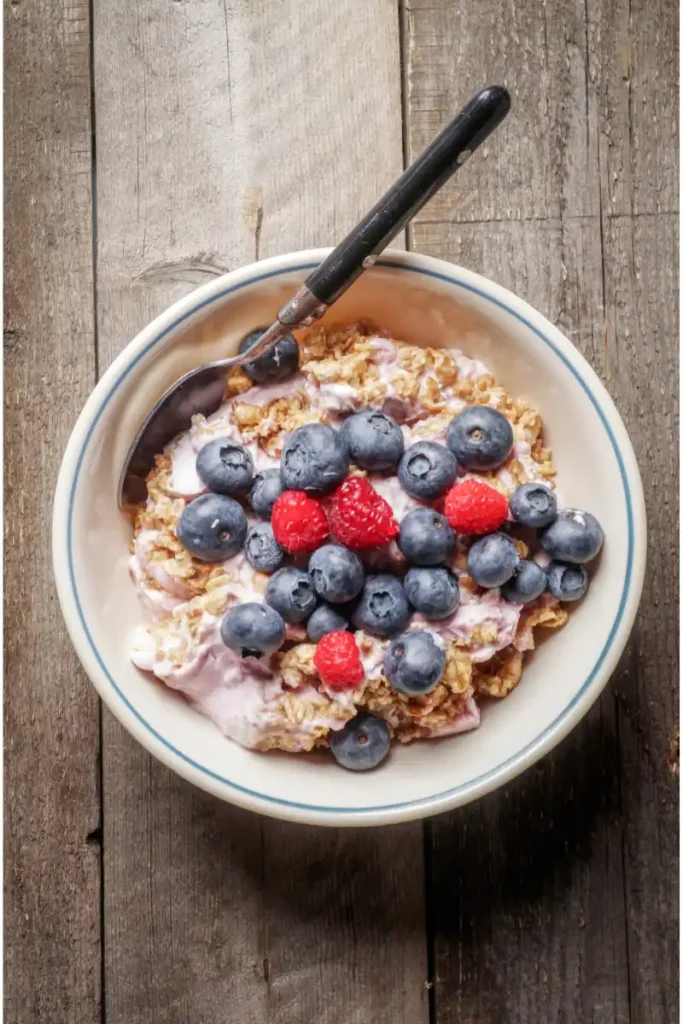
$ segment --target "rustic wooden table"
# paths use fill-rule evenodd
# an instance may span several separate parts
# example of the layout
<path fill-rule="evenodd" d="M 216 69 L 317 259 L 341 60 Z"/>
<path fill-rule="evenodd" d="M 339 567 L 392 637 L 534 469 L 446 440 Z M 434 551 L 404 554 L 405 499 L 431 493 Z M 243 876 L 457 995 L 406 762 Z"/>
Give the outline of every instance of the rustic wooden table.
<path fill-rule="evenodd" d="M 677 256 L 677 5 L 673 0 L 148 0 L 8 0 L 5 9 L 6 109 L 6 1021 L 124 1024 L 427 1024 L 668 1024 L 677 1018 L 676 446 Z M 276 823 L 227 807 L 193 789 L 148 756 L 98 704 L 66 637 L 50 575 L 50 500 L 64 443 L 95 379 L 131 337 L 166 305 L 216 274 L 268 255 L 336 241 L 476 87 L 503 80 L 513 92 L 514 113 L 468 171 L 443 190 L 411 228 L 407 245 L 481 271 L 529 300 L 574 339 L 610 389 L 631 431 L 643 471 L 650 526 L 649 562 L 642 608 L 628 651 L 604 697 L 561 748 L 500 793 L 434 821 L 374 831 L 318 830 Z"/>

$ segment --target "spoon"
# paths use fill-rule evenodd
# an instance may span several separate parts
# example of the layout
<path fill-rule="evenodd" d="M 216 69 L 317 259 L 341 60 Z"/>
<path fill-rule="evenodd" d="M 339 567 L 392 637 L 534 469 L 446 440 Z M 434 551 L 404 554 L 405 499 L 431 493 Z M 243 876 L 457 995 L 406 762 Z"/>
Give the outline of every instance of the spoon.
<path fill-rule="evenodd" d="M 368 267 L 372 266 L 389 243 L 504 119 L 510 108 L 510 95 L 503 86 L 490 86 L 479 91 L 408 168 L 362 220 L 310 275 L 293 297 L 280 308 L 276 320 L 246 352 L 195 368 L 176 381 L 161 397 L 143 424 L 128 453 L 119 482 L 119 507 L 130 510 L 146 498 L 146 477 L 156 457 L 174 437 L 190 426 L 192 417 L 199 413 L 207 415 L 215 411 L 222 402 L 226 384 L 226 372 L 229 368 L 251 362 L 268 351 L 293 329 L 307 327 L 322 316 L 328 308 Z"/>

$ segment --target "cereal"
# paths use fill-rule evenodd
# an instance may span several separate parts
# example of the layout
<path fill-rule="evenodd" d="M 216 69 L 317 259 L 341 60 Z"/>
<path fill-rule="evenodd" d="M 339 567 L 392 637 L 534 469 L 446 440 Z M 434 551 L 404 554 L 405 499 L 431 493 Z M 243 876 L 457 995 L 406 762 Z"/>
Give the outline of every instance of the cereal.
<path fill-rule="evenodd" d="M 522 673 L 523 656 L 521 652 L 514 650 L 503 652 L 495 657 L 487 669 L 475 678 L 475 687 L 477 691 L 489 697 L 498 698 L 506 697 L 519 683 Z"/>
<path fill-rule="evenodd" d="M 317 679 L 318 674 L 313 662 L 313 658 L 316 648 L 316 644 L 301 643 L 284 653 L 275 656 L 279 664 L 285 684 L 290 687 L 296 689 L 312 679 Z"/>
<path fill-rule="evenodd" d="M 228 398 L 244 393 L 253 387 L 253 383 L 247 375 L 242 367 L 236 367 L 229 371 L 225 397 Z"/>
<path fill-rule="evenodd" d="M 446 665 L 443 678 L 443 683 L 450 692 L 455 694 L 471 693 L 473 670 L 472 658 L 468 654 L 460 650 L 454 643 L 448 646 L 446 658 Z"/>
<path fill-rule="evenodd" d="M 469 603 L 494 610 L 445 635 L 446 666 L 438 686 L 422 697 L 409 697 L 394 690 L 384 675 L 383 661 L 387 643 L 358 631 L 355 636 L 366 671 L 365 681 L 349 693 L 330 692 L 321 684 L 312 658 L 317 647 L 306 640 L 305 624 L 287 625 L 285 648 L 260 662 L 242 662 L 219 641 L 221 616 L 236 603 L 263 602 L 269 577 L 253 571 L 241 555 L 219 565 L 201 562 L 186 551 L 176 536 L 177 523 L 191 495 L 179 496 L 172 489 L 180 442 L 173 442 L 157 459 L 147 481 L 148 501 L 137 511 L 131 566 L 139 590 L 154 607 L 157 620 L 144 627 L 154 655 L 153 670 L 170 685 L 187 691 L 198 707 L 203 707 L 199 674 L 189 690 L 185 678 L 203 658 L 224 659 L 225 684 L 247 685 L 261 725 L 253 734 L 225 733 L 257 750 L 303 751 L 326 745 L 331 729 L 339 728 L 361 708 L 386 720 L 393 737 L 403 743 L 477 726 L 476 697 L 503 699 L 521 682 L 525 654 L 535 647 L 535 629 L 557 629 L 567 621 L 567 611 L 547 595 L 505 620 L 496 617 L 494 600 L 467 573 L 468 538 L 460 537 L 451 568 L 458 573 L 464 624 Z M 514 399 L 480 364 L 449 350 L 416 347 L 387 337 L 373 324 L 359 323 L 345 327 L 315 326 L 297 338 L 300 348 L 300 374 L 283 386 L 261 387 L 250 396 L 254 384 L 240 367 L 229 371 L 223 407 L 212 417 L 195 416 L 185 458 L 212 437 L 229 436 L 249 445 L 258 469 L 276 465 L 286 436 L 306 423 L 323 422 L 338 427 L 351 408 L 382 407 L 402 423 L 407 444 L 422 440 L 444 441 L 452 417 L 468 404 L 489 405 L 505 415 L 513 427 L 515 448 L 499 470 L 475 475 L 507 497 L 520 484 L 535 478 L 553 486 L 552 452 L 543 444 L 541 415 L 522 399 Z M 514 538 L 521 558 L 534 557 L 527 542 Z M 373 475 L 352 465 L 349 472 L 373 479 Z"/>

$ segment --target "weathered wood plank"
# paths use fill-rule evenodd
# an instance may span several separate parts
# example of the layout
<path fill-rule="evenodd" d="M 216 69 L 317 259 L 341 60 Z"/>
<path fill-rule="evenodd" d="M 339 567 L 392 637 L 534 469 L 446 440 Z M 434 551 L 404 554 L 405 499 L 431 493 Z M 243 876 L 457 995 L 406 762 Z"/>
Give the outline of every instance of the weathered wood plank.
<path fill-rule="evenodd" d="M 631 658 L 624 661 L 614 683 L 617 700 L 621 785 L 620 798 L 624 829 L 624 864 L 632 1020 L 659 1023 L 676 1019 L 678 1008 L 678 785 L 669 768 L 669 755 L 677 719 L 678 670 L 677 551 L 670 538 L 678 532 L 678 453 L 673 439 L 678 436 L 677 366 L 678 348 L 678 6 L 670 0 L 633 3 L 604 3 L 589 9 L 589 42 L 592 71 L 599 97 L 601 198 L 605 279 L 606 350 L 609 355 L 608 381 L 629 426 L 643 475 L 649 527 L 648 567 L 640 615 L 632 638 Z"/>
<path fill-rule="evenodd" d="M 93 384 L 95 363 L 91 216 L 90 81 L 89 13 L 87 4 L 39 1 L 6 4 L 5 11 L 5 474 L 5 1014 L 13 1022 L 73 1022 L 77 1024 L 100 1021 L 100 847 L 94 834 L 99 824 L 99 721 L 96 697 L 79 666 L 62 622 L 51 572 L 50 535 L 51 504 L 61 454 L 80 408 Z"/>
<path fill-rule="evenodd" d="M 677 532 L 678 508 L 677 493 L 678 458 L 674 439 L 678 436 L 676 387 L 678 338 L 677 305 L 678 216 L 666 215 L 613 218 L 605 226 L 605 253 L 608 343 L 613 354 L 612 378 L 638 455 L 645 487 L 649 532 L 648 565 L 641 609 L 629 651 L 612 683 L 616 698 L 620 772 L 620 813 L 622 821 L 632 1020 L 666 1024 L 678 1016 L 678 783 L 668 761 L 678 719 L 678 557 L 671 539 Z"/>
<path fill-rule="evenodd" d="M 418 219 L 411 236 L 416 248 L 473 267 L 524 296 L 566 330 L 606 381 L 628 423 L 644 475 L 651 529 L 650 568 L 639 623 L 612 686 L 584 725 L 558 751 L 506 791 L 432 825 L 437 1019 L 519 1024 L 537 1021 L 670 1021 L 676 1004 L 675 785 L 666 765 L 675 717 L 676 626 L 674 616 L 677 570 L 668 537 L 675 534 L 675 401 L 676 277 L 675 218 L 677 182 L 676 99 L 677 32 L 674 3 L 547 2 L 424 3 L 412 0 L 405 6 L 409 40 L 406 72 L 409 146 L 414 153 L 469 93 L 486 81 L 506 81 L 513 94 L 513 114 L 484 152 L 475 189 L 465 175 L 455 179 Z"/>
<path fill-rule="evenodd" d="M 319 1024 L 368 1024 L 375 1021 L 390 1024 L 426 1024 L 428 1017 L 422 842 L 422 830 L 419 823 L 376 830 L 334 830 L 329 833 L 288 825 L 273 825 L 264 821 L 263 898 L 269 975 L 268 1024 L 299 1024 L 299 1020 Z"/>
<path fill-rule="evenodd" d="M 247 5 L 237 0 L 134 5 L 118 0 L 97 8 L 95 26 L 98 170 L 98 320 L 102 366 L 152 316 L 208 275 L 270 254 L 337 240 L 400 170 L 402 157 L 397 7 L 393 0 L 328 5 L 316 0 Z M 108 1022 L 260 1021 L 360 1024 L 371 1019 L 414 1024 L 427 1019 L 421 827 L 357 834 L 280 825 L 222 806 L 176 779 L 142 752 L 107 715 L 104 723 L 105 938 Z"/>
<path fill-rule="evenodd" d="M 673 438 L 677 437 L 678 269 L 678 6 L 671 0 L 605 3 L 589 7 L 589 52 L 599 100 L 601 200 L 605 281 L 607 379 L 628 424 L 643 475 L 649 526 L 648 567 L 640 615 L 632 638 L 630 659 L 625 659 L 613 683 L 617 697 L 621 786 L 620 799 L 624 833 L 624 862 L 632 1021 L 666 1022 L 675 1019 L 678 1007 L 677 935 L 678 789 L 667 759 L 677 719 L 678 666 L 677 553 L 669 538 L 677 532 L 678 460 Z"/>

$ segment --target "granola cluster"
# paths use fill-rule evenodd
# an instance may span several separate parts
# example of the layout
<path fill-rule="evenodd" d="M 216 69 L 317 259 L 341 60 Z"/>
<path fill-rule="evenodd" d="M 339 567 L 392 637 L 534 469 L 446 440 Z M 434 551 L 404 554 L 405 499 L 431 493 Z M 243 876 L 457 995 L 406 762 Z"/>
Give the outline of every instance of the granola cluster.
<path fill-rule="evenodd" d="M 314 327 L 300 337 L 300 372 L 291 382 L 256 388 L 240 368 L 231 371 L 222 408 L 209 419 L 197 415 L 190 431 L 159 455 L 147 482 L 148 500 L 137 513 L 130 568 L 153 620 L 146 628 L 145 642 L 152 652 L 149 668 L 172 685 L 195 664 L 198 646 L 212 650 L 221 618 L 234 602 L 261 600 L 268 578 L 253 571 L 241 555 L 217 566 L 193 558 L 176 537 L 176 524 L 186 504 L 201 491 L 201 482 L 180 476 L 181 446 L 188 465 L 204 439 L 229 435 L 250 447 L 257 471 L 277 464 L 286 436 L 298 427 L 315 421 L 337 424 L 353 409 L 379 405 L 401 422 L 407 441 L 443 440 L 452 417 L 468 405 L 490 405 L 504 414 L 512 426 L 516 445 L 502 468 L 479 476 L 508 497 L 520 483 L 540 479 L 553 488 L 554 472 L 551 452 L 543 445 L 541 416 L 528 403 L 511 397 L 480 364 L 455 352 L 409 345 L 384 336 L 369 324 L 341 328 Z M 332 723 L 344 723 L 361 707 L 383 718 L 399 742 L 453 733 L 478 722 L 480 699 L 504 699 L 520 682 L 526 653 L 534 649 L 537 629 L 556 629 L 567 621 L 567 611 L 547 595 L 524 607 L 509 606 L 503 615 L 490 592 L 481 590 L 466 573 L 467 542 L 460 538 L 452 567 L 459 577 L 462 600 L 468 614 L 442 635 L 446 646 L 446 668 L 440 684 L 426 696 L 410 698 L 394 691 L 382 672 L 387 643 L 360 632 L 356 634 L 367 676 L 357 690 L 339 695 L 324 688 L 313 664 L 314 645 L 307 642 L 304 628 L 288 626 L 286 644 L 256 682 L 266 727 L 252 745 L 258 749 L 308 750 L 324 743 Z M 530 553 L 524 541 L 516 541 L 522 558 Z M 422 628 L 438 628 L 440 623 L 425 623 Z"/>

